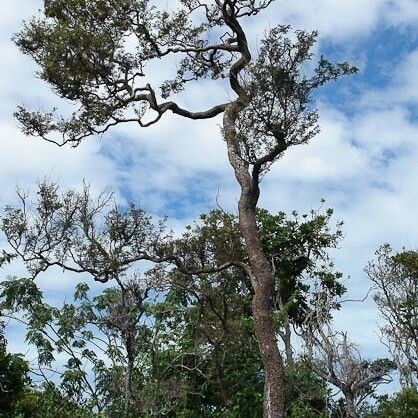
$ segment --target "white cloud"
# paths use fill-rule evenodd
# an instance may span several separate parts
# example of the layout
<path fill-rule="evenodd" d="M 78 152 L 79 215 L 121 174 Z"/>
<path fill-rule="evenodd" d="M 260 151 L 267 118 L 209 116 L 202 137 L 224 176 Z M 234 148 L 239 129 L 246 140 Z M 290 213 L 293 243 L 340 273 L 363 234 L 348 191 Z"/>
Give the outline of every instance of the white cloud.
<path fill-rule="evenodd" d="M 364 97 L 362 99 L 361 104 L 367 107 L 373 106 L 378 109 L 398 105 L 412 105 L 416 107 L 418 102 L 418 84 L 416 81 L 416 69 L 418 65 L 418 48 L 410 53 L 399 62 L 397 64 L 397 68 L 394 68 L 391 76 L 392 82 L 385 88 L 378 90 L 375 89 L 365 92 Z"/>
<path fill-rule="evenodd" d="M 404 26 L 407 24 L 410 25 L 416 24 L 418 21 L 418 0 L 386 0 L 386 5 L 387 13 L 390 18 L 391 23 L 395 25 Z"/>
<path fill-rule="evenodd" d="M 354 36 L 357 37 L 367 34 L 377 23 L 382 6 L 386 2 L 379 0 L 353 0 L 349 1 L 329 0 L 320 0 L 316 1 L 302 0 L 296 0 L 292 1 L 277 1 L 275 4 L 276 13 L 271 16 L 280 21 L 292 22 L 295 26 L 312 30 L 319 30 L 321 37 L 326 37 L 335 40 L 340 41 L 345 38 Z"/>
<path fill-rule="evenodd" d="M 272 26 L 280 22 L 291 23 L 295 26 L 303 29 L 318 30 L 321 37 L 334 42 L 345 42 L 349 37 L 351 41 L 367 36 L 375 30 L 385 26 L 403 27 L 416 24 L 418 20 L 418 0 L 319 0 L 315 1 L 307 0 L 292 0 L 290 1 L 276 1 L 270 10 L 269 17 Z"/>
<path fill-rule="evenodd" d="M 51 180 L 63 183 L 64 187 L 75 187 L 80 186 L 84 178 L 96 191 L 117 186 L 117 171 L 112 160 L 100 155 L 100 143 L 96 141 L 88 141 L 76 149 L 66 148 L 59 148 L 43 141 L 25 137 L 13 124 L 0 121 L 0 176 L 2 187 L 0 201 L 3 206 L 7 201 L 14 200 L 13 196 L 17 185 L 24 189 L 34 189 L 39 181 L 45 177 Z"/>

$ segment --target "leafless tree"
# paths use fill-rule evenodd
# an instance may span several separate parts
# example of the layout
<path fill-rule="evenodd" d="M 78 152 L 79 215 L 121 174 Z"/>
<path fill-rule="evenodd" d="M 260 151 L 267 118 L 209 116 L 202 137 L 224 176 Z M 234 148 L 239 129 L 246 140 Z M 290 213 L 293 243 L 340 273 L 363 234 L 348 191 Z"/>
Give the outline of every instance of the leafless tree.
<path fill-rule="evenodd" d="M 312 364 L 315 371 L 318 375 L 334 386 L 339 389 L 344 396 L 347 416 L 351 418 L 359 418 L 360 416 L 358 412 L 361 405 L 370 395 L 374 394 L 376 389 L 379 385 L 391 382 L 392 380 L 390 373 L 394 366 L 388 359 L 379 359 L 371 361 L 363 359 L 357 346 L 349 340 L 346 333 L 333 331 L 329 325 L 318 329 L 316 333 L 309 335 L 312 340 L 310 343 L 313 347 L 313 359 Z"/>
<path fill-rule="evenodd" d="M 373 394 L 378 386 L 392 381 L 391 374 L 395 364 L 387 359 L 366 360 L 362 356 L 357 346 L 348 338 L 347 333 L 334 330 L 331 321 L 330 312 L 334 308 L 335 300 L 325 291 L 317 294 L 316 307 L 308 317 L 303 325 L 301 335 L 305 348 L 305 355 L 315 372 L 329 383 L 335 387 L 343 394 L 345 402 L 345 414 L 350 418 L 360 418 L 359 409 L 364 401 Z"/>
<path fill-rule="evenodd" d="M 395 254 L 387 243 L 376 252 L 377 259 L 370 262 L 366 268 L 366 272 L 375 285 L 374 299 L 385 322 L 381 327 L 382 339 L 393 355 L 400 375 L 401 384 L 405 386 L 415 386 L 418 382 L 418 253 L 414 251 L 405 251 Z"/>

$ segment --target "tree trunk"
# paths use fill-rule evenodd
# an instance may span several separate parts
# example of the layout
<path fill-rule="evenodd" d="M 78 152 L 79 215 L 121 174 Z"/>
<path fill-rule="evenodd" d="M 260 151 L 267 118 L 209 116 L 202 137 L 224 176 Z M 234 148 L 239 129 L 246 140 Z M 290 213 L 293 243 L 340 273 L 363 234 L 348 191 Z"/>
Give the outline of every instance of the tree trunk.
<path fill-rule="evenodd" d="M 255 331 L 259 347 L 265 375 L 264 402 L 264 418 L 283 418 L 285 413 L 283 362 L 278 348 L 276 336 L 276 326 L 273 319 L 274 297 L 274 279 L 271 265 L 263 250 L 256 222 L 256 211 L 259 195 L 258 180 L 254 180 L 250 174 L 248 164 L 241 157 L 236 135 L 236 121 L 240 111 L 246 105 L 237 101 L 227 107 L 224 113 L 224 133 L 228 149 L 228 156 L 238 182 L 241 188 L 241 193 L 238 206 L 240 229 L 244 239 L 246 250 L 248 254 L 251 273 L 251 282 L 254 289 L 254 294 L 252 302 L 253 317 L 255 325 Z"/>
<path fill-rule="evenodd" d="M 352 395 L 350 394 L 345 394 L 346 402 L 346 408 L 347 414 L 349 418 L 359 418 L 359 416 L 357 413 L 355 406 L 354 400 Z"/>
<path fill-rule="evenodd" d="M 132 357 L 129 352 L 128 357 L 127 372 L 125 378 L 125 389 L 124 410 L 124 418 L 128 418 L 130 415 L 131 404 L 132 394 L 132 379 L 133 365 L 133 361 Z"/>
<path fill-rule="evenodd" d="M 131 382 L 132 371 L 132 367 L 129 363 L 128 367 L 125 386 L 125 392 L 124 413 L 124 417 L 127 418 L 130 416 L 130 407 L 132 391 Z"/>
<path fill-rule="evenodd" d="M 253 315 L 256 335 L 264 368 L 265 378 L 264 403 L 264 418 L 280 418 L 284 417 L 285 406 L 284 405 L 284 396 L 283 369 L 282 360 L 278 348 L 276 336 L 276 326 L 274 323 L 272 314 L 274 305 L 274 280 L 271 270 L 271 266 L 262 249 L 256 225 L 256 215 L 255 210 L 249 210 L 246 208 L 247 204 L 247 199 L 244 192 L 240 200 L 239 209 L 240 227 L 246 244 L 246 248 L 249 256 L 250 266 L 253 277 L 254 294 L 252 302 Z"/>
<path fill-rule="evenodd" d="M 285 328 L 282 337 L 283 342 L 285 347 L 286 359 L 287 365 L 292 366 L 294 365 L 293 352 L 293 350 L 291 342 L 291 330 L 290 325 L 288 320 L 287 319 L 284 328 Z"/>
<path fill-rule="evenodd" d="M 264 418 L 283 418 L 285 409 L 284 400 L 284 389 L 282 359 L 278 350 L 275 332 L 275 327 L 273 322 L 268 300 L 265 296 L 264 291 L 260 289 L 254 296 L 253 301 L 253 314 L 255 325 L 256 334 L 259 346 L 265 374 L 264 399 Z"/>

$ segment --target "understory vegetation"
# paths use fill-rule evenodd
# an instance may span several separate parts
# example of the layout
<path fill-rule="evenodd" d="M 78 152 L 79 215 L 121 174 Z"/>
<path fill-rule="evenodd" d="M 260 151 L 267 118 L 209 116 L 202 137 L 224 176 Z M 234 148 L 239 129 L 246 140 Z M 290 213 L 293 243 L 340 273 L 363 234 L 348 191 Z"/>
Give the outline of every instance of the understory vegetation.
<path fill-rule="evenodd" d="M 22 259 L 30 273 L 28 278 L 8 277 L 0 283 L 2 319 L 26 329 L 26 340 L 37 352 L 27 358 L 8 352 L 4 335 L 1 341 L 1 410 L 4 417 L 258 417 L 263 414 L 264 373 L 256 338 L 251 306 L 252 290 L 249 276 L 241 265 L 247 258 L 236 216 L 218 209 L 203 215 L 180 236 L 174 237 L 162 221 L 156 221 L 134 205 L 119 207 L 110 193 L 94 199 L 88 190 L 61 192 L 56 184 L 42 183 L 34 202 L 22 195 L 22 207 L 7 207 L 1 226 L 14 253 L 3 253 L 2 264 Z M 341 244 L 342 223 L 332 224 L 332 209 L 320 210 L 304 215 L 279 213 L 274 215 L 265 210 L 258 210 L 257 221 L 264 249 L 275 268 L 275 322 L 279 346 L 285 359 L 285 387 L 286 417 L 413 417 L 418 410 L 416 355 L 413 344 L 416 333 L 418 253 L 408 251 L 394 254 L 388 245 L 378 250 L 376 260 L 369 263 L 365 271 L 375 283 L 374 297 L 384 316 L 389 318 L 382 330 L 382 341 L 392 349 L 390 359 L 364 359 L 355 343 L 346 334 L 333 330 L 332 315 L 342 307 L 346 281 L 334 266 L 328 252 Z M 65 303 L 49 303 L 38 284 L 44 272 L 57 266 L 76 274 L 82 273 L 103 284 L 102 290 L 90 289 L 89 281 L 80 281 Z M 392 396 L 380 396 L 380 386 L 394 379 L 397 369 L 404 389 Z M 400 344 L 409 338 L 411 342 L 405 351 Z M 228 260 L 234 260 L 234 265 L 220 269 Z M 398 334 L 387 331 L 390 326 L 396 327 Z"/>

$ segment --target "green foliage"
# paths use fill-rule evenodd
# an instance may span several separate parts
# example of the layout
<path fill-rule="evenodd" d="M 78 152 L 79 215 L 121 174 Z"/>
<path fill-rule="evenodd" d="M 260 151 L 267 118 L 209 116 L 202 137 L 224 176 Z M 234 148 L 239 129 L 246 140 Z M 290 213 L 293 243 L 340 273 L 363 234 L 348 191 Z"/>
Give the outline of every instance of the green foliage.
<path fill-rule="evenodd" d="M 157 320 L 166 339 L 177 341 L 171 352 L 166 351 L 165 355 L 169 355 L 168 359 L 162 358 L 163 362 L 160 366 L 168 363 L 172 365 L 167 374 L 168 379 L 176 379 L 183 392 L 183 407 L 191 416 L 224 417 L 259 416 L 262 412 L 263 372 L 252 324 L 250 302 L 246 280 L 236 280 L 245 277 L 226 272 L 204 278 L 188 279 L 184 277 L 176 277 L 177 281 L 187 282 L 187 287 L 174 287 L 168 294 L 166 300 L 158 307 L 161 314 L 157 314 Z"/>
<path fill-rule="evenodd" d="M 257 417 L 262 415 L 263 371 L 253 325 L 251 302 L 252 290 L 248 276 L 239 268 L 233 267 L 222 272 L 190 276 L 174 269 L 170 274 L 170 280 L 174 285 L 156 310 L 157 323 L 166 342 L 174 337 L 177 342 L 172 352 L 165 351 L 163 364 L 171 363 L 169 358 L 179 358 L 183 353 L 181 369 L 176 365 L 171 372 L 183 394 L 182 410 L 188 411 L 190 416 L 233 417 Z M 329 225 L 332 210 L 322 214 L 313 213 L 300 219 L 295 213 L 290 219 L 284 214 L 272 215 L 262 209 L 258 213 L 258 222 L 266 255 L 275 260 L 278 296 L 287 306 L 276 306 L 281 318 L 289 318 L 297 325 L 298 315 L 309 313 L 311 299 L 322 285 L 335 297 L 343 293 L 344 289 L 338 282 L 340 275 L 331 271 L 326 250 L 335 246 L 341 237 L 341 231 L 331 232 Z M 218 265 L 230 260 L 247 261 L 236 217 L 217 210 L 201 216 L 201 222 L 188 227 L 187 232 L 175 243 L 177 252 L 188 267 L 193 268 L 209 264 Z M 294 417 L 310 416 L 321 417 L 325 414 L 327 393 L 324 382 L 316 377 L 304 363 L 297 363 L 296 367 L 287 369 L 287 399 L 289 407 L 288 415 Z"/>
<path fill-rule="evenodd" d="M 270 30 L 262 41 L 258 59 L 251 64 L 247 38 L 241 25 L 241 19 L 255 15 L 269 6 L 272 0 L 242 1 L 233 4 L 226 1 L 198 3 L 194 0 L 182 0 L 168 11 L 160 8 L 148 0 L 48 0 L 43 14 L 26 23 L 22 31 L 15 36 L 15 42 L 24 53 L 30 55 L 40 67 L 40 76 L 49 83 L 58 95 L 77 103 L 79 110 L 67 118 L 55 117 L 55 108 L 52 112 L 29 111 L 20 106 L 15 114 L 26 134 L 40 137 L 59 144 L 70 142 L 75 145 L 88 136 L 105 132 L 114 125 L 127 122 L 137 122 L 141 126 L 148 126 L 159 121 L 168 109 L 181 116 L 194 119 L 211 118 L 225 110 L 224 102 L 202 112 L 195 112 L 183 109 L 174 101 L 161 101 L 185 89 L 187 84 L 205 78 L 217 79 L 229 77 L 232 88 L 248 101 L 248 106 L 239 117 L 238 129 L 240 138 L 241 157 L 252 163 L 262 155 L 275 154 L 264 163 L 272 163 L 280 153 L 275 147 L 284 143 L 288 146 L 306 142 L 318 133 L 317 110 L 310 107 L 311 95 L 316 88 L 343 75 L 353 74 L 357 70 L 346 63 L 332 64 L 322 57 L 314 70 L 309 72 L 307 62 L 312 59 L 311 49 L 316 40 L 316 32 L 295 31 L 296 42 L 291 40 L 290 27 L 281 25 Z M 170 66 L 165 65 L 165 80 L 157 87 L 140 81 L 149 74 L 148 64 L 156 59 L 167 59 L 169 64 L 176 63 L 170 73 Z M 241 54 L 243 61 L 238 67 L 234 65 Z M 242 77 L 237 77 L 236 71 L 243 71 Z M 228 35 L 216 38 L 221 33 Z"/>
<path fill-rule="evenodd" d="M 285 371 L 286 375 L 285 380 L 285 397 L 288 407 L 287 416 L 290 418 L 325 418 L 327 415 L 327 402 L 328 392 L 326 382 L 322 379 L 315 375 L 311 368 L 307 364 L 302 361 L 298 361 L 294 365 L 286 367 Z"/>
<path fill-rule="evenodd" d="M 30 380 L 28 376 L 29 368 L 28 362 L 24 360 L 23 355 L 7 353 L 7 341 L 4 334 L 4 324 L 2 318 L 3 318 L 0 305 L 0 418 L 8 418 L 12 415 L 17 403 L 21 397 Z M 3 250 L 0 259 L 0 267 L 10 262 L 14 257 L 14 255 L 8 253 Z"/>
<path fill-rule="evenodd" d="M 273 262 L 275 266 L 277 291 L 280 301 L 292 323 L 298 325 L 304 322 L 307 315 L 312 313 L 313 307 L 309 305 L 316 300 L 319 293 L 325 290 L 332 300 L 340 297 L 347 289 L 338 281 L 342 278 L 342 274 L 333 270 L 333 264 L 330 260 L 327 251 L 331 248 L 335 248 L 342 238 L 341 223 L 337 224 L 336 230 L 332 231 L 329 224 L 333 212 L 330 208 L 323 213 L 313 211 L 308 215 L 303 215 L 299 217 L 295 211 L 289 218 L 283 212 L 274 215 L 261 208 L 258 212 L 258 224 L 265 253 Z M 332 307 L 338 309 L 340 304 L 335 300 Z"/>
<path fill-rule="evenodd" d="M 397 393 L 392 396 L 382 396 L 377 399 L 377 404 L 372 408 L 374 412 L 366 413 L 365 418 L 418 418 L 418 392 L 416 388 L 404 388 L 401 392 Z"/>
<path fill-rule="evenodd" d="M 147 86 L 136 92 L 138 77 L 143 76 L 147 62 L 180 51 L 201 47 L 206 41 L 200 37 L 214 23 L 195 24 L 187 6 L 172 12 L 160 11 L 147 0 L 96 0 L 92 1 L 76 0 L 50 0 L 46 6 L 43 15 L 26 23 L 24 28 L 15 38 L 15 42 L 23 52 L 31 56 L 41 68 L 40 76 L 49 83 L 60 96 L 81 103 L 81 111 L 75 113 L 68 119 L 54 117 L 53 113 L 28 112 L 21 106 L 16 113 L 26 133 L 43 137 L 52 131 L 58 131 L 68 136 L 75 142 L 100 130 L 109 123 L 113 124 L 114 118 L 124 120 L 124 112 L 129 111 L 140 116 L 149 106 L 147 93 L 151 92 Z M 223 51 L 215 51 L 208 60 L 210 50 L 200 55 L 184 52 L 177 71 L 160 86 L 162 96 L 165 97 L 182 89 L 187 81 L 207 76 L 215 78 L 221 77 L 230 58 L 223 58 Z M 134 49 L 128 46 L 135 44 Z"/>
<path fill-rule="evenodd" d="M 18 403 L 24 392 L 25 388 L 29 382 L 28 371 L 29 373 L 29 366 L 22 356 L 17 354 L 12 354 L 7 352 L 7 344 L 3 332 L 3 324 L 0 322 L 0 418 L 10 418 Z"/>
<path fill-rule="evenodd" d="M 16 403 L 14 411 L 6 418 L 106 418 L 101 414 L 95 413 L 90 410 L 71 401 L 51 383 L 38 388 L 26 387 Z"/>
<path fill-rule="evenodd" d="M 315 69 L 310 70 L 309 65 L 313 57 L 312 49 L 316 41 L 317 32 L 296 31 L 293 35 L 290 25 L 279 25 L 266 32 L 265 38 L 261 40 L 258 57 L 246 70 L 247 89 L 250 96 L 249 104 L 240 114 L 237 125 L 239 137 L 242 148 L 241 153 L 248 162 L 257 164 L 257 161 L 270 154 L 269 163 L 263 168 L 262 172 L 267 171 L 276 158 L 289 146 L 308 143 L 319 131 L 317 109 L 311 105 L 312 95 L 317 88 L 330 81 L 345 75 L 355 74 L 358 70 L 346 63 L 333 65 L 322 56 Z"/>
<path fill-rule="evenodd" d="M 103 409 L 103 405 L 119 403 L 123 405 L 127 359 L 135 359 L 148 341 L 150 332 L 147 326 L 141 323 L 145 311 L 144 300 L 148 291 L 144 291 L 133 282 L 125 283 L 123 290 L 116 288 L 109 288 L 90 300 L 87 284 L 79 284 L 76 289 L 74 303 L 65 303 L 59 308 L 48 305 L 34 281 L 30 279 L 10 279 L 1 283 L 1 291 L 2 307 L 11 315 L 20 315 L 26 323 L 26 340 L 37 348 L 39 367 L 53 367 L 58 356 L 66 361 L 60 373 L 59 391 L 69 402 L 82 407 Z M 105 367 L 105 360 L 111 363 L 112 367 Z"/>
<path fill-rule="evenodd" d="M 236 216 L 215 210 L 201 216 L 200 222 L 188 227 L 180 238 L 172 241 L 160 240 L 161 233 L 155 234 L 152 251 L 158 256 L 176 253 L 174 268 L 160 265 L 151 269 L 142 277 L 127 279 L 125 273 L 133 264 L 145 245 L 141 234 L 149 235 L 152 220 L 133 206 L 125 212 L 114 209 L 105 217 L 100 229 L 95 226 L 95 238 L 82 236 L 82 219 L 91 225 L 87 201 L 83 196 L 81 205 L 71 192 L 60 198 L 55 187 L 42 187 L 38 211 L 39 217 L 33 227 L 24 219 L 20 219 L 11 208 L 5 224 L 10 237 L 22 237 L 22 224 L 31 227 L 27 237 L 36 252 L 47 241 L 57 254 L 63 254 L 74 239 L 80 264 L 89 262 L 88 271 L 100 280 L 108 271 L 118 284 L 92 297 L 88 284 L 79 283 L 75 289 L 74 300 L 57 307 L 46 304 L 42 293 L 33 279 L 8 279 L 1 284 L 2 307 L 12 315 L 18 315 L 27 322 L 27 340 L 37 348 L 41 367 L 53 367 L 57 358 L 66 360 L 55 389 L 30 390 L 27 402 L 51 404 L 51 414 L 62 414 L 54 403 L 56 393 L 70 404 L 80 409 L 73 414 L 85 414 L 100 409 L 107 417 L 126 415 L 127 384 L 128 368 L 131 366 L 129 412 L 133 417 L 146 417 L 156 414 L 172 417 L 257 417 L 262 415 L 264 375 L 254 331 L 251 302 L 253 289 L 248 276 L 239 263 L 248 261 Z M 345 291 L 339 282 L 340 275 L 333 272 L 326 250 L 336 246 L 342 236 L 338 226 L 334 233 L 329 226 L 332 210 L 300 217 L 295 213 L 288 217 L 282 213 L 275 215 L 260 209 L 257 220 L 264 250 L 275 265 L 278 329 L 290 321 L 296 326 L 314 307 L 310 301 L 324 288 L 334 299 Z M 312 374 L 305 364 L 298 362 L 286 372 L 288 416 L 295 418 L 303 415 L 320 418 L 324 411 L 327 394 L 323 382 Z M 231 261 L 235 262 L 228 269 L 193 275 L 186 273 L 207 266 L 216 266 Z M 44 216 L 50 219 L 48 237 L 35 234 Z M 58 243 L 62 232 L 66 237 L 66 243 Z"/>
<path fill-rule="evenodd" d="M 276 281 L 277 309 L 276 315 L 280 324 L 286 318 L 296 325 L 302 324 L 307 315 L 311 315 L 319 294 L 326 293 L 333 302 L 331 308 L 339 309 L 338 299 L 346 290 L 340 281 L 342 274 L 335 271 L 328 254 L 329 249 L 336 248 L 342 237 L 341 223 L 337 224 L 335 231 L 330 228 L 330 220 L 333 212 L 329 209 L 323 212 L 312 211 L 309 215 L 300 216 L 294 211 L 291 216 L 281 213 L 274 215 L 263 209 L 257 211 L 257 222 L 265 254 L 274 264 Z M 190 270 L 196 269 L 203 265 L 220 265 L 231 260 L 247 262 L 247 257 L 236 216 L 218 210 L 214 210 L 201 217 L 201 222 L 189 227 L 186 233 L 176 243 L 176 251 Z M 233 267 L 234 277 L 244 282 L 243 290 L 247 289 L 247 296 L 251 296 L 251 284 L 239 268 Z M 179 276 L 188 281 L 187 276 Z M 187 287 L 187 283 L 180 284 Z M 177 277 L 176 280 L 184 280 Z"/>

